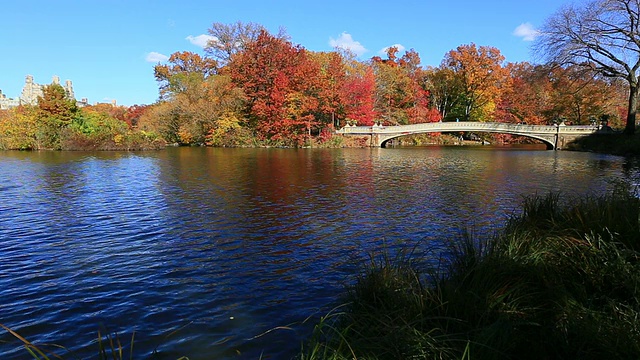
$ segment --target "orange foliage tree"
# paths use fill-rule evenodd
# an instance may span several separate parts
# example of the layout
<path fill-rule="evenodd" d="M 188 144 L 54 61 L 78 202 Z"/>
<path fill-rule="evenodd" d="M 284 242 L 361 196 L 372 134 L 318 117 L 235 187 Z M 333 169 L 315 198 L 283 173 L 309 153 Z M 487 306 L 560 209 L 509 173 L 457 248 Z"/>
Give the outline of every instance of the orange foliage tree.
<path fill-rule="evenodd" d="M 551 91 L 550 95 L 553 106 L 546 111 L 549 118 L 561 118 L 577 124 L 587 124 L 603 116 L 612 117 L 616 112 L 616 89 L 611 86 L 611 82 L 595 73 L 578 66 L 547 66 L 549 80 L 551 84 Z"/>
<path fill-rule="evenodd" d="M 326 52 L 312 53 L 308 53 L 314 61 L 318 62 L 320 71 L 318 81 L 318 111 L 315 115 L 319 122 L 327 125 L 332 128 L 339 126 L 340 120 L 344 118 L 345 114 L 345 105 L 342 90 L 345 85 L 346 79 L 346 64 L 341 54 L 337 52 Z"/>
<path fill-rule="evenodd" d="M 540 66 L 534 66 L 526 62 L 522 63 L 509 63 L 506 67 L 511 80 L 508 86 L 504 88 L 495 113 L 495 120 L 501 122 L 536 124 L 544 124 L 550 121 L 547 116 L 551 106 L 550 92 L 551 94 L 551 83 L 546 73 L 542 70 Z"/>
<path fill-rule="evenodd" d="M 443 61 L 443 65 L 451 70 L 459 76 L 461 95 L 460 104 L 463 111 L 462 116 L 465 121 L 474 120 L 488 121 L 492 119 L 503 88 L 508 86 L 509 77 L 507 71 L 502 65 L 504 58 L 497 48 L 485 46 L 477 47 L 474 43 L 467 45 L 462 45 L 447 53 Z"/>

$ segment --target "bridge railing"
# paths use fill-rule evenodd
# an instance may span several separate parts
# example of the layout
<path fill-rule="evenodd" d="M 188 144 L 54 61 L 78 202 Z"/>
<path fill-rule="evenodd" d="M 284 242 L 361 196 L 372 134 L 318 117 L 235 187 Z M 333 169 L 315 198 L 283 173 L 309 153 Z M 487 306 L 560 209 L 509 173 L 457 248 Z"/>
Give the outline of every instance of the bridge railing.
<path fill-rule="evenodd" d="M 435 122 L 433 123 L 412 124 L 408 125 L 390 126 L 373 125 L 371 126 L 359 126 L 347 125 L 336 132 L 343 134 L 372 134 L 376 133 L 387 134 L 392 134 L 428 132 L 471 131 L 492 132 L 507 132 L 527 134 L 555 134 L 559 133 L 568 134 L 589 134 L 597 131 L 599 127 L 592 125 L 535 125 L 504 123 L 466 122 Z"/>

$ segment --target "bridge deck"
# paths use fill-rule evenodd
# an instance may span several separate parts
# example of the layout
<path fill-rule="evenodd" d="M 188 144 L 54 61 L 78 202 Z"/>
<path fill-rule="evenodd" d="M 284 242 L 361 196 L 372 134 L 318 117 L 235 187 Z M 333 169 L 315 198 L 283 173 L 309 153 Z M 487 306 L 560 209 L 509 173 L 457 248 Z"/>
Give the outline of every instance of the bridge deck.
<path fill-rule="evenodd" d="M 336 132 L 343 134 L 369 134 L 373 133 L 384 134 L 397 134 L 412 133 L 435 132 L 476 131 L 485 132 L 517 133 L 546 134 L 554 134 L 558 132 L 577 134 L 586 134 L 596 132 L 599 127 L 590 125 L 537 125 L 502 123 L 477 122 L 435 122 L 431 123 L 427 123 L 393 126 L 346 126 Z"/>
<path fill-rule="evenodd" d="M 597 132 L 600 128 L 594 125 L 537 125 L 483 122 L 435 122 L 428 123 L 393 126 L 383 126 L 379 125 L 367 126 L 346 126 L 336 131 L 336 133 L 346 135 L 371 135 L 371 146 L 384 146 L 387 141 L 394 138 L 406 135 L 435 132 L 483 132 L 500 133 L 531 137 L 545 142 L 552 148 L 558 148 L 559 142 L 563 144 L 576 138 L 588 135 Z"/>

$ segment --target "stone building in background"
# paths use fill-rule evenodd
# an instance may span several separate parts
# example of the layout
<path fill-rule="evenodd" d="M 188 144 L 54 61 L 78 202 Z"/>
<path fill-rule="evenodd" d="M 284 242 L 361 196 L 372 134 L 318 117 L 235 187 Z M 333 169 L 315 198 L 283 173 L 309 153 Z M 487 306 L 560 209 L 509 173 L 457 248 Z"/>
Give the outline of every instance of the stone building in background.
<path fill-rule="evenodd" d="M 43 90 L 46 85 L 42 85 L 38 84 L 33 81 L 33 76 L 27 74 L 20 98 L 20 104 L 37 105 L 37 98 L 43 96 Z M 66 80 L 65 84 L 63 87 L 69 99 L 75 99 L 75 95 L 73 89 L 71 80 Z M 60 85 L 60 80 L 59 76 L 55 75 L 52 79 L 52 84 Z"/>
<path fill-rule="evenodd" d="M 0 90 L 0 110 L 5 110 L 10 108 L 19 106 L 20 104 L 20 100 L 16 98 L 7 98 L 5 94 L 2 93 L 2 90 Z"/>
<path fill-rule="evenodd" d="M 38 97 L 43 96 L 43 92 L 45 85 L 35 83 L 32 75 L 27 75 L 25 81 L 20 98 L 7 98 L 0 89 L 0 109 L 7 109 L 21 105 L 37 105 Z M 64 85 L 62 85 L 69 99 L 75 99 L 72 83 L 70 80 L 66 80 Z M 55 75 L 52 79 L 52 84 L 61 85 L 59 76 Z"/>

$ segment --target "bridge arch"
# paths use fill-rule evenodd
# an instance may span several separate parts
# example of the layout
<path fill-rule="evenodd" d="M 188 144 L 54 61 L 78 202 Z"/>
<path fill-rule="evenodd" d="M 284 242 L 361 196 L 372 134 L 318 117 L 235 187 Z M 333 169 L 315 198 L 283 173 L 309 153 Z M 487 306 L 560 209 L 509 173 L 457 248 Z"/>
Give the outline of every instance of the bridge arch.
<path fill-rule="evenodd" d="M 551 125 L 537 125 L 479 122 L 437 122 L 395 126 L 382 126 L 377 124 L 372 126 L 346 126 L 335 132 L 339 134 L 357 136 L 370 135 L 370 147 L 385 147 L 390 140 L 403 136 L 424 133 L 443 132 L 477 132 L 500 133 L 522 136 L 540 140 L 546 144 L 548 149 L 562 149 L 570 142 L 578 138 L 592 134 L 598 131 L 598 126 L 582 125 L 576 125 L 568 126 L 563 124 Z"/>
<path fill-rule="evenodd" d="M 548 150 L 552 150 L 556 148 L 555 140 L 555 136 L 553 140 L 545 136 L 540 136 L 533 134 L 521 134 L 509 133 L 498 131 L 481 131 L 477 130 L 469 131 L 455 130 L 457 131 L 423 131 L 415 132 L 408 134 L 400 134 L 392 136 L 385 137 L 385 139 L 380 142 L 380 147 L 385 148 L 387 147 L 389 143 L 395 139 L 406 136 L 417 134 L 421 134 L 439 132 L 443 133 L 454 132 L 476 132 L 499 133 L 503 133 L 522 136 L 538 140 L 543 142 Z"/>

